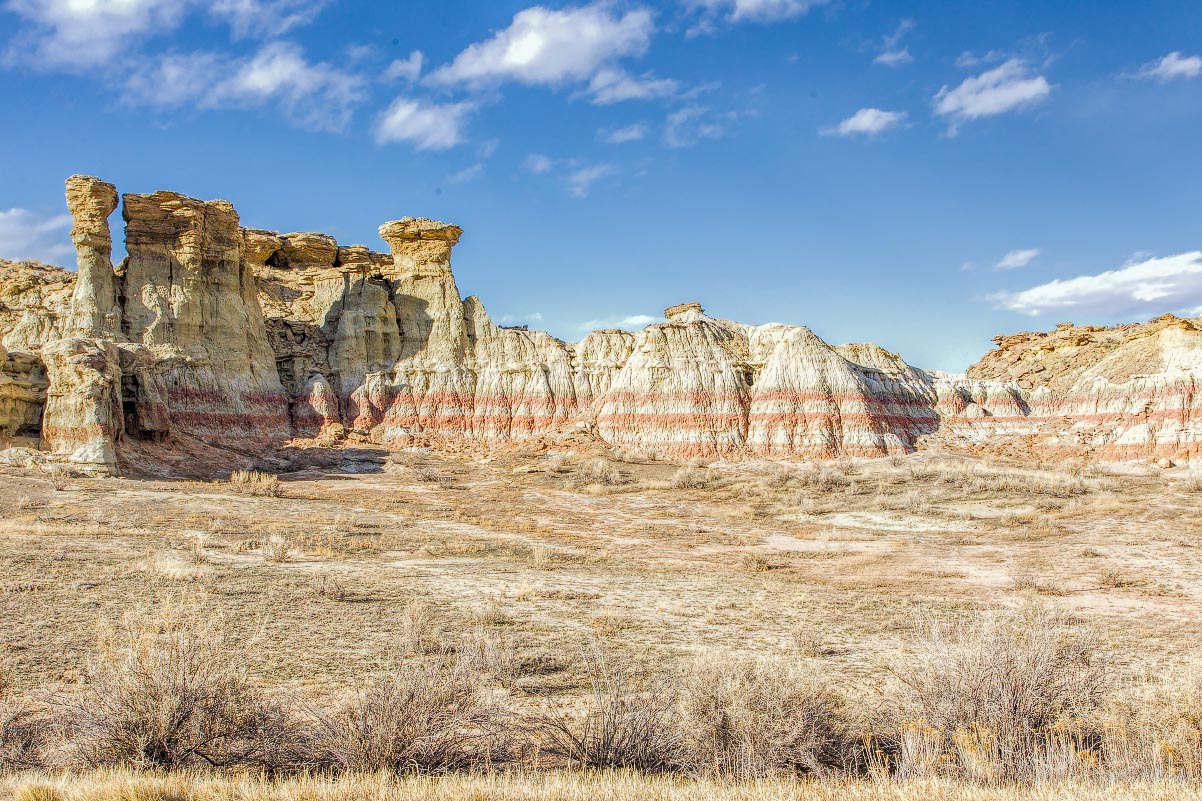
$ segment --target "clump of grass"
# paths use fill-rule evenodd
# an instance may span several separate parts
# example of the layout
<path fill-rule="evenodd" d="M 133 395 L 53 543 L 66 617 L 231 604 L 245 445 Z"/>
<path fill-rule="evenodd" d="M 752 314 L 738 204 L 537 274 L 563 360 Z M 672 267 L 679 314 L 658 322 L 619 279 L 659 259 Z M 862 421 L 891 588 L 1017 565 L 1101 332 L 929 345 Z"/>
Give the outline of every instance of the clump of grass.
<path fill-rule="evenodd" d="M 577 467 L 571 483 L 578 486 L 596 485 L 607 486 L 615 486 L 624 483 L 625 479 L 620 469 L 612 462 L 602 457 L 598 457 L 584 462 Z"/>
<path fill-rule="evenodd" d="M 293 553 L 293 539 L 284 533 L 274 533 L 266 536 L 261 542 L 261 552 L 265 561 L 272 564 L 288 562 L 291 558 Z"/>
<path fill-rule="evenodd" d="M 232 472 L 229 481 L 232 488 L 237 494 L 258 497 L 280 497 L 283 493 L 283 488 L 277 476 L 263 471 L 238 469 Z"/>
<path fill-rule="evenodd" d="M 698 489 L 707 487 L 714 483 L 715 477 L 711 470 L 690 466 L 685 466 L 676 471 L 671 480 L 671 487 L 678 489 Z"/>
<path fill-rule="evenodd" d="M 778 565 L 767 555 L 759 553 L 744 553 L 740 558 L 740 564 L 743 569 L 752 572 L 767 572 L 775 569 Z"/>
<path fill-rule="evenodd" d="M 328 573 L 319 573 L 314 576 L 312 582 L 313 591 L 317 596 L 336 601 L 345 601 L 348 596 L 345 586 L 334 576 Z"/>

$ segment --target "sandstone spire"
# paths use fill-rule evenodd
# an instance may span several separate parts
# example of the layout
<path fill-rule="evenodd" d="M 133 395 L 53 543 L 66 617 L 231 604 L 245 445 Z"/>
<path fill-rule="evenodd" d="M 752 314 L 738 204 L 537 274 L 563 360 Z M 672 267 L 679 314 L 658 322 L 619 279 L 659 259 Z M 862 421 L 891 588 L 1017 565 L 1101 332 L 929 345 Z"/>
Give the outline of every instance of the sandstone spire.
<path fill-rule="evenodd" d="M 98 338 L 116 338 L 120 333 L 120 320 L 118 278 L 111 263 L 112 241 L 108 219 L 119 203 L 115 185 L 90 176 L 72 175 L 66 182 L 66 197 L 69 210 L 73 218 L 72 238 L 77 252 L 78 276 L 74 296 L 70 329 L 79 335 Z"/>
<path fill-rule="evenodd" d="M 402 358 L 429 364 L 462 364 L 467 356 L 468 346 L 463 303 L 451 271 L 451 252 L 463 232 L 458 226 L 427 219 L 407 217 L 380 225 L 379 234 L 388 244 L 393 258 L 396 295 L 403 298 L 397 311 L 402 331 Z"/>

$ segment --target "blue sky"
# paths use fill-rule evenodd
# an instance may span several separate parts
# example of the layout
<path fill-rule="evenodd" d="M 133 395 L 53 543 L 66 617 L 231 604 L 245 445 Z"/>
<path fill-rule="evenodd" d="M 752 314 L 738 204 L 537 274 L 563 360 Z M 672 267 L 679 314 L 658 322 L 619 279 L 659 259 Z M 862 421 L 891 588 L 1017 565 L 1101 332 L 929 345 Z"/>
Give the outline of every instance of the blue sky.
<path fill-rule="evenodd" d="M 435 217 L 465 227 L 454 261 L 461 291 L 481 296 L 494 319 L 542 328 L 571 341 L 593 326 L 646 323 L 674 302 L 701 301 L 710 314 L 752 323 L 775 321 L 808 325 L 831 343 L 874 340 L 921 366 L 959 371 L 980 356 L 997 333 L 1053 326 L 1056 322 L 1105 323 L 1148 318 L 1165 311 L 1202 313 L 1202 2 L 891 2 L 854 0 L 681 0 L 574 3 L 484 2 L 392 3 L 321 0 L 0 0 L 0 213 L 0 256 L 72 264 L 61 182 L 75 172 L 100 175 L 128 193 L 167 189 L 234 202 L 246 226 L 317 231 L 380 248 L 376 226 L 404 215 Z"/>

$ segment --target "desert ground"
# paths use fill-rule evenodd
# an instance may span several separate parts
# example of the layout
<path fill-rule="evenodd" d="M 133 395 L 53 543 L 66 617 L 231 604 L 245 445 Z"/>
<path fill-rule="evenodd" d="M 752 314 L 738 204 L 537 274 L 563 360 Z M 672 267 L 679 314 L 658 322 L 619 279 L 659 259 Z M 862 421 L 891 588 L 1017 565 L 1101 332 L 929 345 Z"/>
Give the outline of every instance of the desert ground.
<path fill-rule="evenodd" d="M 354 690 L 405 649 L 471 648 L 486 654 L 495 690 L 520 710 L 584 709 L 591 693 L 587 654 L 600 649 L 630 677 L 647 677 L 695 659 L 768 659 L 800 669 L 836 690 L 858 722 L 888 702 L 886 687 L 906 658 L 928 646 L 930 624 L 1033 608 L 1088 636 L 1107 661 L 1106 674 L 1127 691 L 1193 675 L 1202 657 L 1197 637 L 1202 610 L 1202 482 L 1185 470 L 1036 464 L 927 453 L 889 459 L 804 463 L 743 462 L 683 465 L 587 449 L 539 455 L 521 452 L 457 457 L 362 448 L 342 450 L 328 468 L 231 480 L 183 481 L 146 477 L 92 478 L 60 470 L 4 468 L 0 489 L 0 659 L 8 697 L 64 691 L 80 683 L 101 632 L 132 612 L 145 616 L 181 609 L 231 635 L 248 675 L 259 686 L 312 699 Z M 286 798 L 282 785 L 255 785 L 209 778 L 173 791 L 168 780 L 109 773 L 70 783 L 43 773 L 0 781 L 26 798 Z M 487 798 L 715 797 L 717 789 L 628 774 L 603 792 L 586 777 L 483 778 Z M 725 786 L 720 797 L 1011 798 L 976 782 L 873 785 L 862 777 L 840 786 L 785 783 Z M 1113 797 L 1181 797 L 1196 790 L 1157 776 L 1151 784 L 1127 784 Z M 400 779 L 383 797 L 467 797 Z M 295 797 L 357 798 L 355 787 L 324 785 Z M 1088 798 L 1097 787 L 1063 784 L 1043 797 Z"/>

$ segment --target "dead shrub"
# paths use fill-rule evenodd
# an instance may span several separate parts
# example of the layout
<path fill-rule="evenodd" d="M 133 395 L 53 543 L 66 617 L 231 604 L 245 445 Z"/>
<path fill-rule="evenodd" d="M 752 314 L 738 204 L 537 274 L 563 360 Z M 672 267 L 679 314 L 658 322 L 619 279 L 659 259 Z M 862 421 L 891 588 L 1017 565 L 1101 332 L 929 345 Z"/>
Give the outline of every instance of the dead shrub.
<path fill-rule="evenodd" d="M 424 483 L 447 484 L 453 482 L 453 477 L 444 473 L 435 467 L 427 465 L 423 465 L 413 469 L 413 474 L 416 480 Z"/>
<path fill-rule="evenodd" d="M 74 477 L 74 473 L 69 467 L 60 464 L 50 465 L 48 473 L 51 484 L 55 491 L 65 491 L 69 489 L 69 481 Z"/>
<path fill-rule="evenodd" d="M 820 679 L 784 660 L 700 656 L 680 672 L 679 688 L 681 722 L 689 754 L 688 762 L 692 771 L 742 779 L 759 778 L 784 773 L 815 773 L 841 765 L 846 734 L 840 702 Z"/>
<path fill-rule="evenodd" d="M 72 761 L 87 767 L 116 766 L 165 769 L 243 765 L 279 767 L 292 760 L 293 735 L 285 708 L 264 696 L 245 673 L 237 641 L 210 622 L 169 609 L 155 617 L 129 614 L 118 624 L 102 625 L 95 653 L 85 662 L 81 684 L 61 702 Z"/>
<path fill-rule="evenodd" d="M 684 765 L 686 756 L 675 697 L 668 680 L 655 680 L 637 689 L 624 670 L 613 662 L 600 644 L 594 642 L 582 655 L 583 666 L 590 682 L 592 693 L 590 708 L 582 715 L 560 708 L 534 719 L 533 733 L 542 750 L 570 765 L 591 768 L 621 768 L 653 773 L 670 771 Z"/>
<path fill-rule="evenodd" d="M 1007 613 L 997 612 L 951 623 L 928 620 L 920 626 L 921 639 L 912 658 L 891 666 L 892 686 L 887 690 L 884 717 L 877 727 L 892 747 L 892 772 L 901 779 L 951 774 L 989 783 L 1043 779 L 1057 752 L 1085 750 L 1093 744 L 1096 733 L 1092 728 L 1111 678 L 1106 659 L 1092 637 L 1073 631 L 1064 619 L 1046 611 L 1024 611 Z"/>
<path fill-rule="evenodd" d="M 240 469 L 232 472 L 229 481 L 232 488 L 238 495 L 259 497 L 280 497 L 283 493 L 282 485 L 276 475 L 261 471 Z"/>
<path fill-rule="evenodd" d="M 345 771 L 390 771 L 398 773 L 434 773 L 485 767 L 506 757 L 510 753 L 505 712 L 492 698 L 475 660 L 443 651 L 431 659 L 399 658 L 385 673 L 363 683 L 331 710 L 311 709 L 311 763 L 324 768 Z"/>

